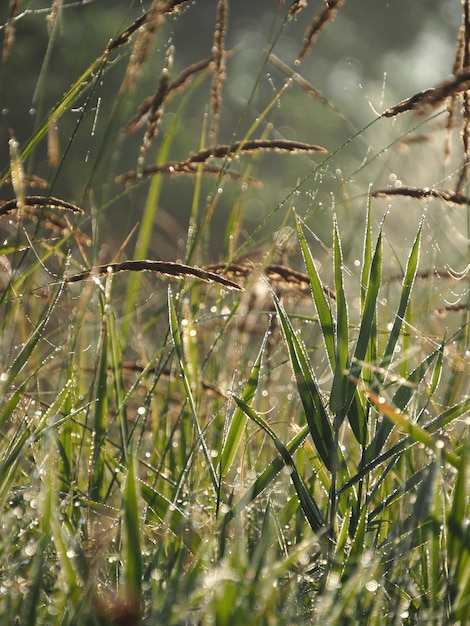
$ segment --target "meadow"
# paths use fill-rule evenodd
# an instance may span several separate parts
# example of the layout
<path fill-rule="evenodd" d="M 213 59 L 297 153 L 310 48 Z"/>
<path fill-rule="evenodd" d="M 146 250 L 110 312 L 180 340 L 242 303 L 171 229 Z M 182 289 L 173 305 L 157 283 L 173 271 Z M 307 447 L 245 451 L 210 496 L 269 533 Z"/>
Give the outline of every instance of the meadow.
<path fill-rule="evenodd" d="M 470 1 L 463 0 L 448 66 L 431 84 L 362 82 L 359 60 L 348 56 L 348 27 L 365 25 L 361 11 L 343 0 L 240 3 L 223 0 L 156 0 L 144 2 L 13 2 L 1 12 L 0 110 L 0 620 L 10 624 L 216 626 L 368 625 L 461 625 L 470 623 L 469 439 L 470 391 L 469 273 L 470 265 Z M 381 37 L 362 48 L 371 59 Z M 382 19 L 399 20 L 392 8 Z"/>

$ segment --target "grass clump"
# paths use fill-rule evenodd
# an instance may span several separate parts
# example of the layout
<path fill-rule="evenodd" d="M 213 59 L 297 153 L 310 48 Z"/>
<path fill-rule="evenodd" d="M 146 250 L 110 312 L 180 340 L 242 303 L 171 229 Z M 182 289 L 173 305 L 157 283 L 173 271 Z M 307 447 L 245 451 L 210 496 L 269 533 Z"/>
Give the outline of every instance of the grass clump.
<path fill-rule="evenodd" d="M 90 26 L 90 54 L 81 48 L 73 76 L 54 75 L 58 38 L 76 45 L 75 3 L 20 10 L 15 2 L 2 17 L 3 49 L 0 79 L 6 129 L 0 211 L 0 502 L 3 532 L 0 544 L 0 614 L 5 621 L 26 624 L 405 624 L 467 624 L 470 616 L 468 505 L 468 417 L 469 413 L 468 252 L 468 5 L 465 1 L 452 76 L 389 107 L 356 129 L 350 115 L 313 84 L 306 61 L 337 26 L 347 5 L 339 0 L 315 9 L 304 2 L 278 2 L 260 17 L 271 22 L 263 53 L 231 20 L 238 7 L 226 0 L 212 3 L 159 0 L 142 4 L 122 3 L 109 14 L 95 2 L 79 5 Z M 31 119 L 8 108 L 7 86 L 21 58 L 22 39 L 31 24 L 46 29 L 46 49 L 36 78 Z M 189 22 L 211 16 L 210 50 L 184 45 Z M 244 85 L 240 68 L 250 46 L 257 55 Z M 318 127 L 297 114 L 311 106 L 319 113 Z M 94 30 L 98 16 L 107 34 Z M 60 95 L 49 101 L 62 80 Z"/>

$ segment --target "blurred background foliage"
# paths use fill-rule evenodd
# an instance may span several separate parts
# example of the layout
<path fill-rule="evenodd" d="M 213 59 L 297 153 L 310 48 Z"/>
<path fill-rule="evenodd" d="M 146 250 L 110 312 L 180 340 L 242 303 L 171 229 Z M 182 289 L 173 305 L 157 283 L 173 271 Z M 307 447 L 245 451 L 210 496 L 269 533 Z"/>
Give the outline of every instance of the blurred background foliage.
<path fill-rule="evenodd" d="M 270 51 L 314 86 L 331 104 L 330 108 L 293 83 L 263 121 L 257 135 L 271 123 L 270 136 L 320 144 L 332 153 L 386 108 L 451 74 L 461 10 L 454 0 L 368 0 L 345 3 L 326 32 L 321 34 L 312 52 L 300 66 L 293 66 L 305 27 L 319 11 L 323 2 L 311 0 L 296 20 L 284 21 L 290 3 L 261 0 L 255 2 L 238 0 L 230 3 L 227 48 L 233 52 L 228 60 L 220 122 L 219 143 L 240 139 L 286 81 L 286 76 L 266 59 Z M 94 207 L 100 216 L 101 241 L 110 240 L 117 246 L 133 227 L 142 212 L 148 181 L 126 193 L 114 180 L 117 174 L 135 168 L 142 132 L 123 139 L 120 133 L 144 97 L 155 92 L 170 42 L 176 50 L 170 78 L 175 78 L 183 68 L 210 55 L 215 21 L 216 1 L 193 1 L 165 20 L 140 79 L 120 100 L 119 93 L 131 50 L 118 50 L 104 72 L 85 95 L 57 122 L 61 153 L 67 155 L 54 172 L 48 163 L 46 143 L 26 164 L 27 171 L 53 181 L 51 192 L 89 209 Z M 14 42 L 0 74 L 0 169 L 5 171 L 9 162 L 7 142 L 12 132 L 22 146 L 70 85 L 105 50 L 107 43 L 151 5 L 147 2 L 106 0 L 55 3 L 61 15 L 50 32 L 51 2 L 33 0 L 17 3 Z M 363 163 L 417 123 L 409 119 L 377 123 L 340 151 L 322 168 L 317 170 L 318 157 L 268 155 L 254 162 L 252 173 L 264 184 L 262 189 L 250 188 L 244 196 L 244 237 L 256 231 L 255 244 L 271 242 L 273 231 L 283 223 L 285 211 L 277 211 L 266 229 L 255 231 L 265 216 L 286 201 L 298 181 L 309 176 L 294 200 L 299 211 L 314 216 L 320 238 L 331 238 L 331 223 L 324 214 L 342 203 L 351 230 L 355 225 L 354 198 L 363 210 L 369 183 L 385 184 L 400 164 L 405 172 L 413 164 L 413 185 L 440 179 L 442 163 L 399 151 L 377 163 L 370 162 L 359 177 L 354 174 Z M 201 144 L 211 78 L 208 74 L 190 87 L 190 95 L 179 94 L 166 109 L 160 138 L 147 158 L 150 164 L 156 157 L 161 139 L 177 115 L 177 129 L 168 158 L 178 160 L 197 150 Z M 164 182 L 152 252 L 156 258 L 182 258 L 195 181 L 180 177 Z M 212 233 L 200 261 L 213 261 L 227 257 L 227 216 L 240 192 L 237 183 L 227 182 L 211 220 Z M 13 2 L 0 6 L 0 24 L 5 34 Z M 214 180 L 203 183 L 206 196 L 214 192 Z M 345 202 L 343 181 L 350 183 Z M 10 192 L 5 186 L 0 192 L 7 199 Z"/>

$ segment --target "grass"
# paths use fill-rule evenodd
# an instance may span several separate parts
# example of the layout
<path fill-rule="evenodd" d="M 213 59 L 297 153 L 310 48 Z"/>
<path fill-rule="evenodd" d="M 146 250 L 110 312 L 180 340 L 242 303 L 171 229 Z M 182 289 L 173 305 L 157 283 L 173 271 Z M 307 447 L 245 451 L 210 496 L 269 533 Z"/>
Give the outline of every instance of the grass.
<path fill-rule="evenodd" d="M 390 107 L 359 129 L 309 81 L 306 60 L 335 27 L 344 2 L 330 3 L 317 12 L 301 2 L 277 5 L 262 63 L 251 65 L 249 96 L 240 106 L 228 96 L 244 46 L 227 47 L 231 32 L 231 3 L 220 0 L 213 6 L 214 34 L 211 56 L 178 68 L 178 27 L 208 9 L 200 3 L 166 1 L 116 8 L 103 49 L 72 77 L 55 103 L 35 121 L 29 138 L 12 125 L 8 133 L 9 157 L 1 174 L 0 321 L 0 614 L 5 622 L 27 624 L 135 625 L 461 624 L 470 622 L 470 542 L 468 526 L 468 418 L 470 410 L 468 310 L 468 82 L 466 57 L 469 7 L 466 1 L 453 76 Z M 71 28 L 66 7 L 54 1 L 44 14 L 11 4 L 3 25 L 2 94 L 22 43 L 22 24 L 47 22 L 51 39 L 37 87 L 43 103 L 49 102 L 48 81 L 56 37 Z M 296 113 L 311 102 L 312 93 L 324 127 L 336 127 L 318 143 Z M 281 59 L 283 36 L 298 36 L 297 57 Z M 348 133 L 339 140 L 336 125 Z M 168 44 L 168 27 L 177 33 Z"/>

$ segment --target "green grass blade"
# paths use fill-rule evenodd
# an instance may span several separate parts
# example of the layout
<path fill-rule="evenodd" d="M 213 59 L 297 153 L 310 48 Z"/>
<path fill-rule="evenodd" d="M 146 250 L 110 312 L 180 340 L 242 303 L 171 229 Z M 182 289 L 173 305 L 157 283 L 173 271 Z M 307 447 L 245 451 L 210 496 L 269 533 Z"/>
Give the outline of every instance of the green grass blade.
<path fill-rule="evenodd" d="M 452 503 L 447 522 L 448 530 L 447 546 L 449 563 L 455 563 L 460 556 L 462 550 L 470 551 L 470 545 L 465 545 L 463 540 L 465 536 L 466 517 L 468 514 L 468 445 L 464 445 L 460 459 L 457 474 L 457 478 L 452 499 Z M 460 585 L 462 581 L 456 581 Z"/>
<path fill-rule="evenodd" d="M 274 304 L 282 329 L 285 342 L 288 349 L 292 369 L 296 379 L 296 383 L 314 444 L 323 462 L 330 471 L 337 455 L 332 428 L 328 412 L 324 404 L 315 376 L 308 358 L 306 348 L 298 335 L 295 331 L 281 303 L 273 292 Z"/>
<path fill-rule="evenodd" d="M 128 459 L 127 468 L 127 474 L 123 494 L 124 523 L 125 535 L 125 557 L 126 579 L 128 591 L 133 598 L 140 599 L 142 591 L 142 574 L 143 566 L 140 523 L 139 500 L 138 496 L 137 479 L 135 473 L 135 464 L 134 455 L 130 454 Z"/>
<path fill-rule="evenodd" d="M 25 429 L 16 433 L 11 439 L 5 451 L 1 454 L 0 461 L 0 504 L 2 506 L 16 477 L 25 447 L 31 434 L 29 428 Z"/>
<path fill-rule="evenodd" d="M 29 377 L 24 381 L 16 388 L 14 393 L 7 399 L 3 396 L 4 400 L 4 404 L 1 408 L 0 415 L 0 427 L 3 427 L 8 420 L 9 420 L 15 409 L 22 399 L 26 389 L 27 389 L 28 385 L 37 373 L 39 368 L 33 371 Z"/>
<path fill-rule="evenodd" d="M 349 369 L 349 339 L 348 316 L 347 300 L 344 288 L 344 269 L 341 243 L 338 225 L 335 218 L 334 225 L 334 239 L 333 243 L 334 257 L 334 268 L 336 299 L 336 348 L 334 374 L 330 398 L 330 409 L 335 415 L 335 421 L 337 425 L 341 424 L 345 416 L 347 405 L 348 373 Z"/>
<path fill-rule="evenodd" d="M 457 624 L 468 624 L 470 619 L 470 604 L 469 600 L 470 592 L 470 560 L 468 554 L 468 547 L 465 553 L 465 562 L 461 568 L 461 576 L 459 577 L 461 581 L 457 596 L 454 601 L 453 614 Z M 466 545 L 470 545 L 470 533 L 467 527 Z"/>
<path fill-rule="evenodd" d="M 93 87 L 106 67 L 108 60 L 107 54 L 103 54 L 96 58 L 94 62 L 79 76 L 65 93 L 56 105 L 44 120 L 22 150 L 20 156 L 23 163 L 32 152 L 40 141 L 45 137 L 51 124 L 57 121 L 65 112 L 69 111 L 73 103 Z M 10 169 L 8 169 L 0 180 L 0 188 L 10 174 Z"/>
<path fill-rule="evenodd" d="M 364 309 L 365 301 L 368 289 L 368 282 L 371 271 L 373 253 L 372 240 L 371 208 L 371 198 L 369 193 L 368 199 L 367 210 L 365 221 L 364 243 L 363 250 L 362 268 L 361 275 L 361 309 Z"/>
<path fill-rule="evenodd" d="M 411 372 L 406 381 L 400 384 L 392 399 L 392 403 L 399 411 L 404 411 L 415 393 L 416 388 L 424 381 L 425 377 L 433 363 L 436 361 L 435 370 L 437 370 L 437 375 L 433 374 L 432 378 L 434 386 L 437 382 L 442 368 L 443 350 L 442 346 L 429 355 Z M 374 436 L 366 450 L 364 458 L 366 464 L 371 462 L 379 455 L 393 428 L 394 423 L 385 417 L 378 425 Z M 430 392 L 435 388 L 431 387 Z"/>
<path fill-rule="evenodd" d="M 53 491 L 51 498 L 53 505 L 50 517 L 50 529 L 52 538 L 60 565 L 60 575 L 63 580 L 61 585 L 66 589 L 68 598 L 78 602 L 82 593 L 83 571 L 80 564 L 79 558 L 77 558 L 77 548 L 78 540 L 73 534 L 75 529 L 63 510 L 58 507 L 59 503 L 57 498 L 58 488 L 60 477 L 57 473 L 57 465 L 55 455 L 51 455 L 49 477 L 49 486 Z M 50 438 L 55 437 L 55 431 Z M 58 442 L 54 441 L 54 446 Z"/>
<path fill-rule="evenodd" d="M 183 543 L 192 553 L 196 553 L 202 542 L 202 538 L 192 525 L 188 517 L 167 498 L 144 482 L 140 481 L 139 484 L 142 497 L 150 509 L 146 511 L 146 530 L 148 534 L 152 534 L 151 524 L 155 524 L 159 526 L 164 525 L 175 537 L 180 537 Z"/>
<path fill-rule="evenodd" d="M 382 232 L 380 232 L 377 242 L 371 265 L 370 272 L 367 281 L 367 287 L 364 300 L 358 338 L 355 349 L 353 361 L 351 367 L 351 376 L 358 379 L 361 374 L 364 360 L 371 340 L 374 321 L 376 313 L 377 300 L 381 282 L 382 270 Z M 355 388 L 355 384 L 349 391 L 348 397 L 348 401 L 352 401 L 352 394 Z"/>
<path fill-rule="evenodd" d="M 301 225 L 300 219 L 296 214 L 296 220 L 297 232 L 306 269 L 309 279 L 315 306 L 317 313 L 320 326 L 326 351 L 332 371 L 334 371 L 335 357 L 335 326 L 330 304 L 322 284 L 312 255 L 305 238 Z"/>
<path fill-rule="evenodd" d="M 388 450 L 365 465 L 360 471 L 341 487 L 340 492 L 348 490 L 380 465 L 393 457 L 397 457 L 414 445 L 415 441 L 410 437 L 406 436 Z M 443 412 L 433 420 L 421 428 L 431 435 L 435 434 L 454 422 L 470 411 L 470 399 L 466 399 Z M 456 465 L 459 465 L 453 454 Z"/>
<path fill-rule="evenodd" d="M 127 458 L 128 450 L 130 439 L 128 423 L 127 405 L 123 372 L 123 352 L 114 314 L 110 314 L 107 319 L 108 341 L 108 347 L 113 384 L 109 389 L 114 391 L 114 405 L 120 408 L 116 413 L 116 417 L 119 424 L 120 438 L 120 447 L 124 459 Z M 110 398 L 111 392 L 107 392 Z"/>
<path fill-rule="evenodd" d="M 69 534 L 68 535 L 55 514 L 51 520 L 51 532 L 60 565 L 61 576 L 64 578 L 63 584 L 66 589 L 69 596 L 76 602 L 78 601 L 82 592 L 78 569 L 71 554 L 73 554 L 73 543 Z"/>
<path fill-rule="evenodd" d="M 390 363 L 399 338 L 405 315 L 410 299 L 412 289 L 416 275 L 419 259 L 422 228 L 421 224 L 415 237 L 411 251 L 408 259 L 402 284 L 402 289 L 398 308 L 385 350 L 382 357 L 380 367 L 383 369 L 387 369 Z"/>
<path fill-rule="evenodd" d="M 102 454 L 102 448 L 106 434 L 108 411 L 108 348 L 109 344 L 108 329 L 108 320 L 111 292 L 112 276 L 108 275 L 105 280 L 105 287 L 104 300 L 102 305 L 100 335 L 97 348 L 98 360 L 95 374 L 96 378 L 93 393 L 93 439 L 90 466 L 90 474 L 89 495 L 91 499 L 102 501 L 106 492 L 104 473 L 105 464 Z"/>
<path fill-rule="evenodd" d="M 371 272 L 373 253 L 372 239 L 371 208 L 371 199 L 369 195 L 368 202 L 364 239 L 361 280 L 361 311 L 363 311 L 366 303 L 366 298 L 368 290 L 368 283 Z M 377 327 L 377 310 L 372 323 L 370 334 L 370 338 L 364 364 L 362 370 L 362 379 L 365 385 L 372 388 L 375 373 L 370 366 L 377 363 L 378 340 Z"/>
<path fill-rule="evenodd" d="M 347 416 L 353 433 L 358 443 L 362 446 L 366 445 L 368 437 L 368 424 L 367 420 L 368 416 L 368 409 L 366 400 L 363 393 L 357 388 L 353 390 L 353 396 L 351 401 L 348 406 Z"/>
<path fill-rule="evenodd" d="M 361 375 L 365 359 L 370 346 L 375 340 L 374 332 L 376 315 L 377 300 L 381 283 L 382 269 L 382 231 L 380 231 L 373 256 L 370 265 L 370 271 L 366 281 L 367 287 L 365 291 L 362 309 L 362 315 L 358 337 L 348 379 L 346 404 L 350 424 L 356 438 L 361 445 L 365 445 L 367 438 L 367 431 L 366 410 L 358 395 L 357 382 Z M 367 250 L 363 256 L 369 256 Z"/>
<path fill-rule="evenodd" d="M 227 517 L 231 519 L 246 508 L 252 502 L 272 483 L 285 466 L 282 456 L 278 454 L 258 477 L 250 488 L 241 497 L 232 509 L 227 513 Z M 295 452 L 303 443 L 310 433 L 308 425 L 306 425 L 285 445 L 291 457 Z"/>
<path fill-rule="evenodd" d="M 431 509 L 431 515 L 435 522 L 436 526 L 431 534 L 429 544 L 429 572 L 432 609 L 435 615 L 438 615 L 442 603 L 441 568 L 443 549 L 444 549 L 442 531 L 445 527 L 445 507 L 442 496 L 442 486 L 445 481 L 442 470 L 442 464 L 438 458 L 435 464 L 436 479 L 432 496 Z"/>
<path fill-rule="evenodd" d="M 466 450 L 462 456 L 462 465 L 459 472 L 457 489 L 454 493 L 454 498 L 448 521 L 448 531 L 450 538 L 448 554 L 451 559 L 448 563 L 450 567 L 450 578 L 449 585 L 452 602 L 452 613 L 454 618 L 462 624 L 469 623 L 470 612 L 470 528 L 467 519 L 461 515 L 462 507 L 468 509 L 468 487 L 463 486 L 466 478 L 468 483 L 468 450 L 466 445 Z M 455 498 L 460 498 L 461 502 L 456 504 Z M 458 546 L 458 553 L 454 555 L 454 551 Z"/>
<path fill-rule="evenodd" d="M 406 380 L 398 386 L 392 400 L 393 404 L 402 410 L 406 407 L 416 392 L 416 388 L 421 384 L 425 382 L 425 377 L 429 372 L 430 382 L 426 382 L 427 388 L 427 394 L 429 398 L 432 398 L 435 392 L 441 376 L 444 358 L 444 342 L 439 347 L 428 355 L 408 376 Z M 430 370 L 434 362 L 434 367 L 431 373 Z"/>
<path fill-rule="evenodd" d="M 234 412 L 225 438 L 223 442 L 220 463 L 220 476 L 225 476 L 232 464 L 237 451 L 246 425 L 247 417 L 245 413 L 237 406 Z M 244 389 L 242 396 L 243 401 L 248 404 L 251 402 L 258 387 L 262 357 L 264 353 L 268 336 L 266 333 L 249 377 Z"/>
<path fill-rule="evenodd" d="M 323 517 L 317 504 L 309 492 L 296 467 L 292 457 L 287 448 L 262 417 L 251 408 L 240 398 L 233 395 L 233 399 L 241 409 L 241 410 L 270 436 L 285 465 L 289 468 L 291 478 L 295 488 L 303 511 L 313 531 L 317 533 L 325 524 Z"/>
<path fill-rule="evenodd" d="M 12 436 L 8 444 L 0 454 L 0 506 L 2 505 L 15 478 L 17 470 L 25 453 L 25 446 L 30 442 L 30 438 L 34 436 L 34 441 L 39 441 L 47 431 L 57 428 L 57 423 L 52 424 L 53 419 L 61 410 L 63 404 L 70 393 L 70 387 L 65 385 L 47 411 L 46 410 L 33 432 L 25 419 L 23 423 L 16 433 Z M 21 385 L 14 396 L 14 402 L 7 404 L 5 410 L 6 418 L 10 417 L 6 410 L 10 407 L 12 411 L 23 397 L 26 389 L 32 378 L 39 374 L 35 369 L 30 379 L 28 378 L 23 385 Z M 70 419 L 70 415 L 67 415 L 64 420 Z M 63 420 L 59 420 L 61 424 Z"/>

